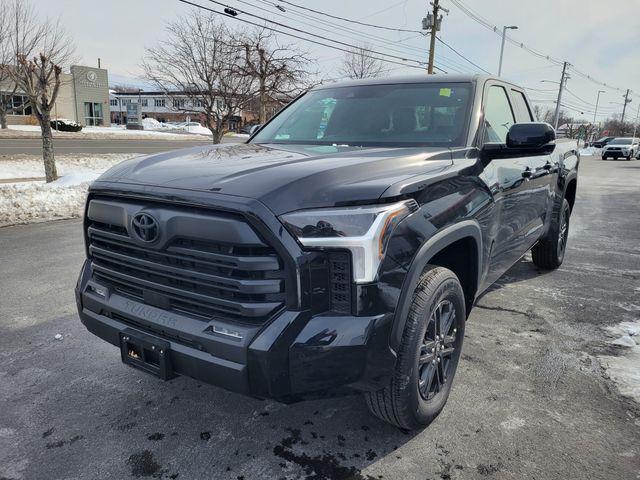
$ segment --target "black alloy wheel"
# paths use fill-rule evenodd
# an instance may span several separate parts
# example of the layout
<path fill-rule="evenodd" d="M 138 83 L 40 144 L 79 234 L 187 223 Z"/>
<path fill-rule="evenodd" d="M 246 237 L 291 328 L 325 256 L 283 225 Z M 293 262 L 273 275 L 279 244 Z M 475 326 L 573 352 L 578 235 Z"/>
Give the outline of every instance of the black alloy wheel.
<path fill-rule="evenodd" d="M 458 347 L 457 342 L 457 332 L 456 311 L 450 300 L 442 300 L 433 311 L 430 317 L 418 360 L 419 378 L 419 391 L 423 399 L 429 401 L 443 391 L 443 387 L 451 376 L 452 356 Z"/>
<path fill-rule="evenodd" d="M 569 229 L 569 225 L 570 209 L 566 208 L 562 208 L 559 229 L 557 246 L 558 252 L 557 251 L 558 258 L 563 258 L 564 256 L 567 243 Z"/>
<path fill-rule="evenodd" d="M 386 422 L 408 430 L 423 428 L 431 423 L 444 408 L 452 387 L 463 344 L 466 318 L 465 294 L 458 278 L 450 269 L 434 265 L 427 265 L 406 300 L 408 310 L 400 344 L 397 351 L 397 360 L 394 371 L 387 386 L 379 390 L 363 392 L 367 403 L 372 413 Z"/>

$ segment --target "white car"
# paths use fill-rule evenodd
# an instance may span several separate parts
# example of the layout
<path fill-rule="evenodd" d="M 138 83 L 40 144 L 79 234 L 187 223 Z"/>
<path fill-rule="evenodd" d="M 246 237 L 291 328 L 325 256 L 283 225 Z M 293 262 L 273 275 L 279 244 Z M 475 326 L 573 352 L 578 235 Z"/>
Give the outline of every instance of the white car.
<path fill-rule="evenodd" d="M 603 160 L 605 160 L 610 157 L 614 159 L 622 157 L 626 158 L 627 160 L 631 160 L 636 155 L 640 149 L 640 143 L 638 138 L 624 137 L 619 137 L 612 140 L 606 145 L 602 149 L 601 155 Z"/>

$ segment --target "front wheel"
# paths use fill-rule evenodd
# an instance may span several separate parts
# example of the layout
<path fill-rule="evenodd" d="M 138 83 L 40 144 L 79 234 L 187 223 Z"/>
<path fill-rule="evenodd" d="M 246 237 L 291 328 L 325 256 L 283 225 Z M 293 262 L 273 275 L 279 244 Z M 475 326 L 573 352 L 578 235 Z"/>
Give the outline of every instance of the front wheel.
<path fill-rule="evenodd" d="M 539 240 L 537 244 L 531 249 L 533 263 L 539 267 L 548 270 L 552 270 L 558 268 L 562 263 L 564 258 L 568 237 L 571 208 L 565 197 L 559 207 L 554 207 L 552 215 L 551 225 L 545 237 Z"/>
<path fill-rule="evenodd" d="M 436 418 L 443 408 L 448 398 L 459 359 L 463 341 L 466 315 L 464 294 L 457 276 L 446 268 L 428 265 L 422 274 L 411 298 L 411 303 L 398 353 L 395 371 L 388 385 L 381 390 L 364 394 L 368 407 L 374 415 L 391 424 L 410 430 L 424 428 Z"/>

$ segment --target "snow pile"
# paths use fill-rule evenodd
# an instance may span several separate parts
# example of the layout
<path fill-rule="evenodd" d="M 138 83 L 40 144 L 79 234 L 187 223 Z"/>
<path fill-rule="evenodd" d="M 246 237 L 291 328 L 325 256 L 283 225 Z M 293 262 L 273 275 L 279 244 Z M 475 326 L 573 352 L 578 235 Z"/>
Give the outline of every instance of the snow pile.
<path fill-rule="evenodd" d="M 185 129 L 186 133 L 202 135 L 211 135 L 211 131 L 207 128 L 200 125 L 188 125 L 183 128 Z"/>
<path fill-rule="evenodd" d="M 169 124 L 163 124 L 159 122 L 160 128 L 156 129 L 136 130 L 127 130 L 124 125 L 114 125 L 109 127 L 101 126 L 86 126 L 79 132 L 69 132 L 53 131 L 54 138 L 71 138 L 94 139 L 115 138 L 138 139 L 145 139 L 151 137 L 154 139 L 173 140 L 184 140 L 187 133 L 192 135 L 192 139 L 199 135 L 211 135 L 210 131 L 204 127 L 191 125 L 188 128 Z M 4 137 L 13 138 L 40 138 L 40 127 L 29 125 L 10 125 L 8 129 L 0 131 L 0 138 Z"/>
<path fill-rule="evenodd" d="M 136 155 L 134 154 L 112 154 L 98 157 L 84 156 L 62 156 L 57 159 L 57 166 L 60 179 L 48 184 L 42 180 L 6 183 L 6 179 L 35 178 L 45 177 L 41 158 L 37 160 L 32 156 L 9 160 L 0 160 L 0 182 L 0 226 L 76 217 L 82 215 L 87 189 L 91 181 L 95 180 L 99 175 L 112 166 Z"/>
<path fill-rule="evenodd" d="M 49 184 L 35 183 L 0 185 L 0 226 L 76 217 L 82 215 L 82 210 L 86 197 L 86 193 L 89 183 L 87 182 L 76 185 L 58 186 L 56 181 Z"/>
<path fill-rule="evenodd" d="M 206 135 L 211 135 L 211 131 L 207 128 L 202 126 L 196 122 L 186 122 L 182 123 L 171 124 L 167 126 L 173 131 L 178 131 L 187 133 L 191 134 Z"/>
<path fill-rule="evenodd" d="M 608 375 L 616 384 L 621 394 L 640 402 L 640 321 L 634 322 L 623 322 L 616 326 L 608 328 L 609 333 L 616 338 L 609 343 L 620 348 L 620 356 L 600 356 L 599 359 L 606 370 Z"/>
<path fill-rule="evenodd" d="M 591 147 L 580 148 L 579 152 L 581 156 L 595 156 L 600 154 L 600 149 L 595 147 L 589 146 Z"/>
<path fill-rule="evenodd" d="M 591 156 L 596 155 L 598 149 L 597 149 L 594 147 L 587 147 L 579 150 L 580 155 L 583 156 Z"/>
<path fill-rule="evenodd" d="M 153 118 L 144 118 L 142 121 L 144 129 L 147 130 L 159 130 L 165 128 L 166 128 L 166 124 L 162 123 L 157 120 Z"/>

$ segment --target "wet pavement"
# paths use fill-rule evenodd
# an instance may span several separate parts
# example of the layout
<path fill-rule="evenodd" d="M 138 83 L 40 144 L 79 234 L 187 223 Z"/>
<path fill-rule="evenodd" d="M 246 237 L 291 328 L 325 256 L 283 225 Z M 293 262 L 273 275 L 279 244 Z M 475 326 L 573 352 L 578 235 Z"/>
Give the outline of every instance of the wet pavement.
<path fill-rule="evenodd" d="M 101 479 L 105 478 L 224 479 L 538 479 L 640 479 L 640 409 L 637 402 L 621 395 L 606 359 L 625 359 L 631 349 L 615 345 L 607 327 L 640 319 L 640 162 L 603 162 L 597 157 L 583 157 L 575 210 L 565 264 L 556 272 L 541 273 L 526 256 L 480 299 L 469 320 L 461 362 L 450 400 L 440 417 L 423 432 L 404 432 L 372 418 L 359 396 L 299 403 L 289 406 L 247 398 L 182 377 L 165 383 L 121 364 L 118 350 L 86 332 L 77 318 L 72 290 L 84 255 L 80 220 L 64 221 L 0 229 L 0 479 Z M 614 376 L 617 382 L 624 382 L 624 369 Z"/>

